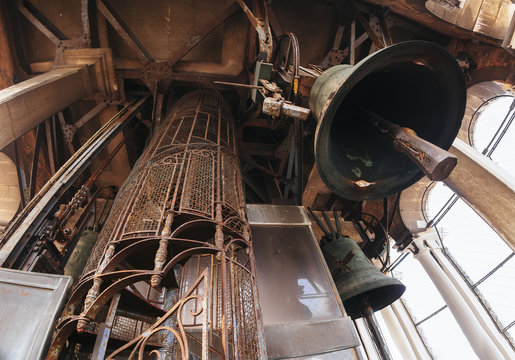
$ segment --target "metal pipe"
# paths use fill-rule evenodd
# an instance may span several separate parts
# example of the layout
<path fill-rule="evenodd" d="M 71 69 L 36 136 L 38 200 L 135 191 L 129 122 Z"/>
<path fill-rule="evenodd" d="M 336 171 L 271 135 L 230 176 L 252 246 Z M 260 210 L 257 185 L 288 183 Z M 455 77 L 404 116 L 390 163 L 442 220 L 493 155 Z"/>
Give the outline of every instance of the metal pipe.
<path fill-rule="evenodd" d="M 374 317 L 372 307 L 367 303 L 366 299 L 363 299 L 363 307 L 361 310 L 363 316 L 365 320 L 371 336 L 379 355 L 382 360 L 393 360 L 388 350 L 386 343 L 379 327 Z"/>

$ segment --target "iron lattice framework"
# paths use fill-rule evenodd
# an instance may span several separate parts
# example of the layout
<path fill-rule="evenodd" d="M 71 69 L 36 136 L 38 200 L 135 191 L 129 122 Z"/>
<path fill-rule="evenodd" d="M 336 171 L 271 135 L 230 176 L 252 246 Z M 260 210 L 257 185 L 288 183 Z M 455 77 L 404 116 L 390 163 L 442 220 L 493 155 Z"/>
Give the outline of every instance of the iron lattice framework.
<path fill-rule="evenodd" d="M 98 332 L 102 324 L 111 325 L 110 337 L 126 343 L 110 354 L 110 358 L 141 358 L 146 354 L 160 352 L 159 356 L 181 359 L 197 358 L 208 359 L 265 359 L 265 355 L 255 279 L 254 259 L 245 212 L 243 191 L 231 115 L 218 94 L 212 91 L 198 90 L 185 96 L 175 103 L 163 123 L 158 129 L 119 192 L 107 221 L 89 258 L 81 279 L 76 286 L 61 318 L 48 358 L 57 358 L 76 329 L 81 335 Z M 147 313 L 134 305 L 136 297 L 149 305 Z M 109 345 L 107 352 L 114 351 Z"/>

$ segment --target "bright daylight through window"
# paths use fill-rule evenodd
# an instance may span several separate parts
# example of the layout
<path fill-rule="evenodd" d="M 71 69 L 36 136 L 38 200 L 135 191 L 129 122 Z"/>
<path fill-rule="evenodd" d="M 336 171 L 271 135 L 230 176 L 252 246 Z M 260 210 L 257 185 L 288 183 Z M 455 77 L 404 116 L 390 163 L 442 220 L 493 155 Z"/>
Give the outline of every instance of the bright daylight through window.
<path fill-rule="evenodd" d="M 514 253 L 491 227 L 470 207 L 442 182 L 432 183 L 427 189 L 423 201 L 426 222 L 436 227 L 446 255 L 478 298 L 499 331 L 515 347 L 513 336 L 515 328 L 515 260 Z M 418 261 L 409 255 L 392 271 L 393 275 L 401 279 L 408 289 L 402 299 L 415 325 L 432 356 L 436 359 L 477 359 L 477 358 L 436 288 Z M 468 129 L 468 143 L 499 166 L 508 178 L 515 179 L 515 128 L 512 124 L 515 114 L 515 97 L 502 94 L 483 103 L 473 116 Z M 396 359 L 396 350 L 391 352 Z"/>

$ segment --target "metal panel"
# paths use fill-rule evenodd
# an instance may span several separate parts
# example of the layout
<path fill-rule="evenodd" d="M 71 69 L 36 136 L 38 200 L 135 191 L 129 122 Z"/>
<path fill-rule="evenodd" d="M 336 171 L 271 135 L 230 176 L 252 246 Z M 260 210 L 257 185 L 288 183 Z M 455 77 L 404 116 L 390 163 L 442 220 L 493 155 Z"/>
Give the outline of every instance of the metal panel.
<path fill-rule="evenodd" d="M 246 205 L 247 211 L 247 215 L 249 222 L 252 226 L 261 225 L 300 225 L 311 226 L 311 222 L 303 207 L 299 206 L 271 205 L 266 205 L 251 204 Z"/>
<path fill-rule="evenodd" d="M 251 226 L 256 261 L 257 279 L 265 333 L 267 352 L 269 359 L 297 358 L 328 353 L 334 356 L 327 359 L 352 359 L 354 352 L 348 353 L 343 350 L 358 346 L 360 343 L 350 319 L 346 316 L 311 229 L 311 224 L 303 207 L 291 206 L 247 205 L 247 212 Z"/>
<path fill-rule="evenodd" d="M 46 352 L 54 326 L 54 321 L 61 309 L 72 282 L 71 277 L 55 275 L 35 273 L 4 269 L 0 269 L 0 329 L 1 338 L 0 343 L 0 359 L 8 359 L 12 360 L 23 359 L 41 359 Z"/>
<path fill-rule="evenodd" d="M 267 353 L 270 359 L 294 358 L 343 350 L 360 345 L 359 340 L 349 316 L 332 320 L 320 321 L 310 321 L 269 326 L 265 326 L 265 336 L 267 347 Z M 285 341 L 285 334 L 290 334 L 287 341 Z"/>

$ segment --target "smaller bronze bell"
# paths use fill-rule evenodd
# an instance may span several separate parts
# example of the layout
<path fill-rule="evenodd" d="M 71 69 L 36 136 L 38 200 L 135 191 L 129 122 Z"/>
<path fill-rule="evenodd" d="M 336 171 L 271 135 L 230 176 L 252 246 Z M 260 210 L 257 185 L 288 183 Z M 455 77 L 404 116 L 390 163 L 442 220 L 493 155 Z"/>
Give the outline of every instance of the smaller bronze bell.
<path fill-rule="evenodd" d="M 374 312 L 389 305 L 399 298 L 405 292 L 405 286 L 397 279 L 387 276 L 380 272 L 361 250 L 358 244 L 350 238 L 342 236 L 340 233 L 333 233 L 322 240 L 320 244 L 323 253 L 336 285 L 337 289 L 348 315 L 353 319 L 362 317 L 363 307 L 370 306 Z"/>

